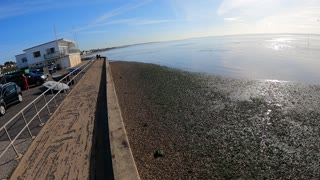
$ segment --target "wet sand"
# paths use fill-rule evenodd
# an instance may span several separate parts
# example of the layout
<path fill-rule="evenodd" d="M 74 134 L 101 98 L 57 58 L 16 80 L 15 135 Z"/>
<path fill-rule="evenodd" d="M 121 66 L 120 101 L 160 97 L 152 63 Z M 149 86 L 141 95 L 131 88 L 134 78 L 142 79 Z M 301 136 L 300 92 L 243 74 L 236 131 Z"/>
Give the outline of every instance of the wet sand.
<path fill-rule="evenodd" d="M 150 64 L 127 62 L 110 62 L 117 94 L 132 151 L 141 179 L 186 179 L 190 178 L 207 179 L 233 179 L 237 178 L 246 179 L 320 179 L 320 174 L 320 130 L 320 87 L 315 85 L 307 85 L 291 82 L 266 81 L 235 79 L 197 73 L 191 73 Z M 161 151 L 162 157 L 154 156 L 157 150 Z"/>

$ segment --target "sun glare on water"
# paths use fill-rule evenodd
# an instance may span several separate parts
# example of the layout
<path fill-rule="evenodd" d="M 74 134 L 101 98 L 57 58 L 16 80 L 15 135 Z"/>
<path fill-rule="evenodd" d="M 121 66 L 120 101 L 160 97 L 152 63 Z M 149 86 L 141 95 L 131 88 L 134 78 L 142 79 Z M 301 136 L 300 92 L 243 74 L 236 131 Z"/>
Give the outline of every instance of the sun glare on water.
<path fill-rule="evenodd" d="M 274 38 L 270 40 L 266 40 L 266 45 L 264 46 L 270 49 L 277 50 L 277 51 L 280 50 L 286 49 L 293 48 L 292 43 L 295 39 L 291 38 L 286 38 L 280 37 L 282 38 Z"/>

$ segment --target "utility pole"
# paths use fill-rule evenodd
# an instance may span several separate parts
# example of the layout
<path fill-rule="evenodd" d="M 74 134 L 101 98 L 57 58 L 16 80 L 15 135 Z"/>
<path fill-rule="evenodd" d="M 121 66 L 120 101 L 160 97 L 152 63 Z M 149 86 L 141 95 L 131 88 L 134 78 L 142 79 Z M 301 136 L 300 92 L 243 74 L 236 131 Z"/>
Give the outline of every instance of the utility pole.
<path fill-rule="evenodd" d="M 54 27 L 54 32 L 57 46 L 58 50 L 59 60 L 61 64 L 61 55 L 59 47 L 59 43 L 58 42 L 56 30 L 55 25 L 53 25 Z"/>
<path fill-rule="evenodd" d="M 76 41 L 75 39 L 76 43 L 76 48 L 79 49 L 79 47 L 77 37 L 76 30 L 75 32 L 75 37 Z"/>
<path fill-rule="evenodd" d="M 72 30 L 73 34 L 73 38 L 75 43 L 76 43 L 76 47 L 74 48 L 79 49 L 77 39 L 76 31 L 74 27 L 75 26 L 72 26 L 73 32 Z"/>
<path fill-rule="evenodd" d="M 57 35 L 55 25 L 53 25 L 54 31 L 55 39 L 57 42 Z"/>

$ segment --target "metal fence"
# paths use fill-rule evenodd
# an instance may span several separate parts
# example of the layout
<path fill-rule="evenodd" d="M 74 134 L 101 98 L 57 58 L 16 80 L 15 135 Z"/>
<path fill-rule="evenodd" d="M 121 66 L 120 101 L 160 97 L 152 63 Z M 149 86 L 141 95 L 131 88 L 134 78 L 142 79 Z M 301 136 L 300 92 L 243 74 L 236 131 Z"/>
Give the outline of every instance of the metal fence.
<path fill-rule="evenodd" d="M 68 93 L 75 85 L 81 78 L 86 70 L 96 61 L 90 59 L 87 63 L 70 72 L 64 77 L 59 81 L 55 87 L 49 88 L 42 93 L 35 99 L 31 102 L 15 115 L 7 122 L 0 128 L 0 141 L 8 141 L 8 143 L 2 151 L 0 155 L 0 161 L 2 157 L 3 158 L 7 151 L 11 148 L 14 150 L 17 159 L 23 156 L 18 151 L 15 144 L 17 139 L 24 139 L 29 138 L 34 139 L 36 134 L 40 132 L 41 128 L 49 118 L 55 110 L 63 100 Z M 56 86 L 62 86 L 62 83 L 69 85 L 70 88 L 67 91 L 66 89 L 54 90 L 60 88 Z"/>

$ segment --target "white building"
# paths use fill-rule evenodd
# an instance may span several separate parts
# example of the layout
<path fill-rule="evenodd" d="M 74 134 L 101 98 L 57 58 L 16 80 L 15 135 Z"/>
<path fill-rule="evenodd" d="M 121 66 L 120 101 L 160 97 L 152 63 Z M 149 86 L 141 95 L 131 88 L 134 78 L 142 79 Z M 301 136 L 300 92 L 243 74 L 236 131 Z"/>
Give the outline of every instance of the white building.
<path fill-rule="evenodd" d="M 16 56 L 17 65 L 19 69 L 27 68 L 27 67 L 31 69 L 34 68 L 44 67 L 51 63 L 56 63 L 54 64 L 59 65 L 63 68 L 72 67 L 80 63 L 81 63 L 80 51 L 76 48 L 76 44 L 70 40 L 62 39 L 58 39 L 60 40 L 53 41 L 32 47 L 24 50 L 25 53 Z"/>
<path fill-rule="evenodd" d="M 28 64 L 27 60 L 26 55 L 25 53 L 21 54 L 15 56 L 16 58 L 17 67 L 20 69 L 23 69 L 28 68 Z"/>

